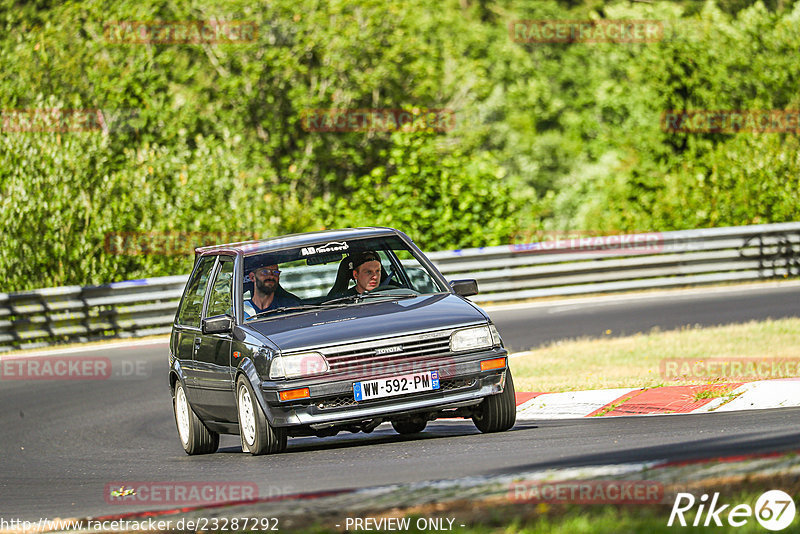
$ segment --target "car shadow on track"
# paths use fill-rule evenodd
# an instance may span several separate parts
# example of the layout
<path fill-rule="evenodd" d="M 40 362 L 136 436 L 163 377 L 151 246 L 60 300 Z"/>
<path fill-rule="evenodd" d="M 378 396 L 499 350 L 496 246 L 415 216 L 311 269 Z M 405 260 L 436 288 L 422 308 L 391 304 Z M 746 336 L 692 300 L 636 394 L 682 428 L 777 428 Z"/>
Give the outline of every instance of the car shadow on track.
<path fill-rule="evenodd" d="M 321 438 L 317 437 L 301 437 L 289 438 L 287 450 L 281 453 L 282 455 L 312 451 L 344 449 L 345 448 L 433 440 L 481 435 L 480 433 L 470 421 L 441 421 L 431 424 L 423 431 L 417 434 L 401 435 L 395 432 L 387 422 L 383 424 L 369 434 L 343 432 L 335 436 Z M 221 446 L 217 453 L 242 453 L 241 446 Z M 506 432 L 512 432 L 517 428 L 515 427 Z M 525 428 L 530 428 L 527 424 Z"/>

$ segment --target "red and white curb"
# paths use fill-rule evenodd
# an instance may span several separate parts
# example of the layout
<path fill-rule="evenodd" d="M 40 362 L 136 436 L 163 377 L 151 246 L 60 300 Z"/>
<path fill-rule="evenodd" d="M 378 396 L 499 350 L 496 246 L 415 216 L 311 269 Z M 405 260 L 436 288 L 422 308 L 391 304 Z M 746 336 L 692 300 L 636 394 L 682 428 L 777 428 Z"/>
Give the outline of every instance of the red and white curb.
<path fill-rule="evenodd" d="M 701 413 L 775 408 L 800 406 L 800 378 L 790 378 L 741 383 L 733 383 L 709 385 L 669 386 L 646 389 L 632 388 L 596 390 L 555 393 L 517 393 L 517 420 L 561 419 L 597 416 L 621 416 Z"/>

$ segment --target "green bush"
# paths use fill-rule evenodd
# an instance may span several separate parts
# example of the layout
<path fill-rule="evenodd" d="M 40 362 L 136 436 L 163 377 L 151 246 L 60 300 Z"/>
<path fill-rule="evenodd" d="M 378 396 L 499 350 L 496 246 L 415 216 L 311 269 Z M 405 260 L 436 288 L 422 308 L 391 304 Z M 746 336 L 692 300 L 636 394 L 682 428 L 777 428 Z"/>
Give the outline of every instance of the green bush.
<path fill-rule="evenodd" d="M 333 3 L 305 0 L 198 2 L 188 4 L 164 0 L 135 2 L 22 3 L 0 0 L 0 70 L 11 74 L 0 79 L 0 215 L 5 245 L 0 251 L 0 271 L 6 274 L 1 292 L 69 284 L 91 284 L 188 272 L 194 245 L 343 226 L 390 225 L 401 228 L 426 250 L 492 245 L 522 239 L 534 230 L 646 231 L 797 220 L 797 134 L 675 134 L 660 129 L 661 113 L 670 109 L 798 109 L 800 4 L 791 0 L 683 2 L 469 0 Z M 511 20 L 615 18 L 664 20 L 665 38 L 659 43 L 516 43 L 508 33 Z M 213 19 L 248 21 L 259 28 L 254 40 L 235 44 L 120 44 L 109 38 L 108 24 L 118 21 L 196 21 Z M 316 132 L 301 122 L 310 109 L 450 109 L 456 122 L 448 131 Z M 103 110 L 104 121 L 85 131 L 16 131 L 13 109 Z"/>

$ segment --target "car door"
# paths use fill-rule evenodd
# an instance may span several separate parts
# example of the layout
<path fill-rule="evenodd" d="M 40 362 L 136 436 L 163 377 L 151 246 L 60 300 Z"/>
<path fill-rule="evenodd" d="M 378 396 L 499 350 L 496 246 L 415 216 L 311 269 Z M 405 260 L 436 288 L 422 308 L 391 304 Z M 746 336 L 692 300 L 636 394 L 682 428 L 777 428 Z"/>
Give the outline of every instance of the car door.
<path fill-rule="evenodd" d="M 217 421 L 236 421 L 237 417 L 234 393 L 233 376 L 234 370 L 231 365 L 232 332 L 217 334 L 201 334 L 199 347 L 194 354 L 194 367 L 198 397 L 194 408 L 206 418 Z M 212 281 L 208 288 L 208 296 L 202 318 L 226 315 L 234 316 L 232 291 L 234 271 L 234 257 L 220 256 L 214 272 Z"/>
<path fill-rule="evenodd" d="M 194 360 L 194 353 L 199 348 L 201 340 L 201 318 L 206 291 L 212 270 L 216 261 L 216 256 L 204 256 L 198 261 L 186 287 L 177 312 L 174 327 L 176 338 L 176 348 L 175 352 L 184 376 L 187 397 L 191 403 L 196 399 L 196 376 Z"/>

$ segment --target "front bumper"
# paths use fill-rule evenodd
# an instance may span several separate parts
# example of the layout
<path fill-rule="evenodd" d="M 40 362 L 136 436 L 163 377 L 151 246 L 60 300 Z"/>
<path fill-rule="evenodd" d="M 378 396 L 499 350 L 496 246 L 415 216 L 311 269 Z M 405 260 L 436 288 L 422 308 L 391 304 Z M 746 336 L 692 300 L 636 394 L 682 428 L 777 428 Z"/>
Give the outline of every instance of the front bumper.
<path fill-rule="evenodd" d="M 481 372 L 480 361 L 507 356 L 505 349 L 494 349 L 465 357 L 454 363 L 452 359 L 428 362 L 413 371 L 416 372 L 438 370 L 440 374 L 440 389 L 358 402 L 354 400 L 353 383 L 366 379 L 377 379 L 389 377 L 349 377 L 339 380 L 319 382 L 294 381 L 279 389 L 270 384 L 262 384 L 261 391 L 270 424 L 275 427 L 306 426 L 317 429 L 340 425 L 355 424 L 375 418 L 394 418 L 421 412 L 434 412 L 478 404 L 483 398 L 502 392 L 506 367 Z M 311 397 L 297 401 L 281 402 L 278 396 L 279 390 L 309 387 Z"/>

